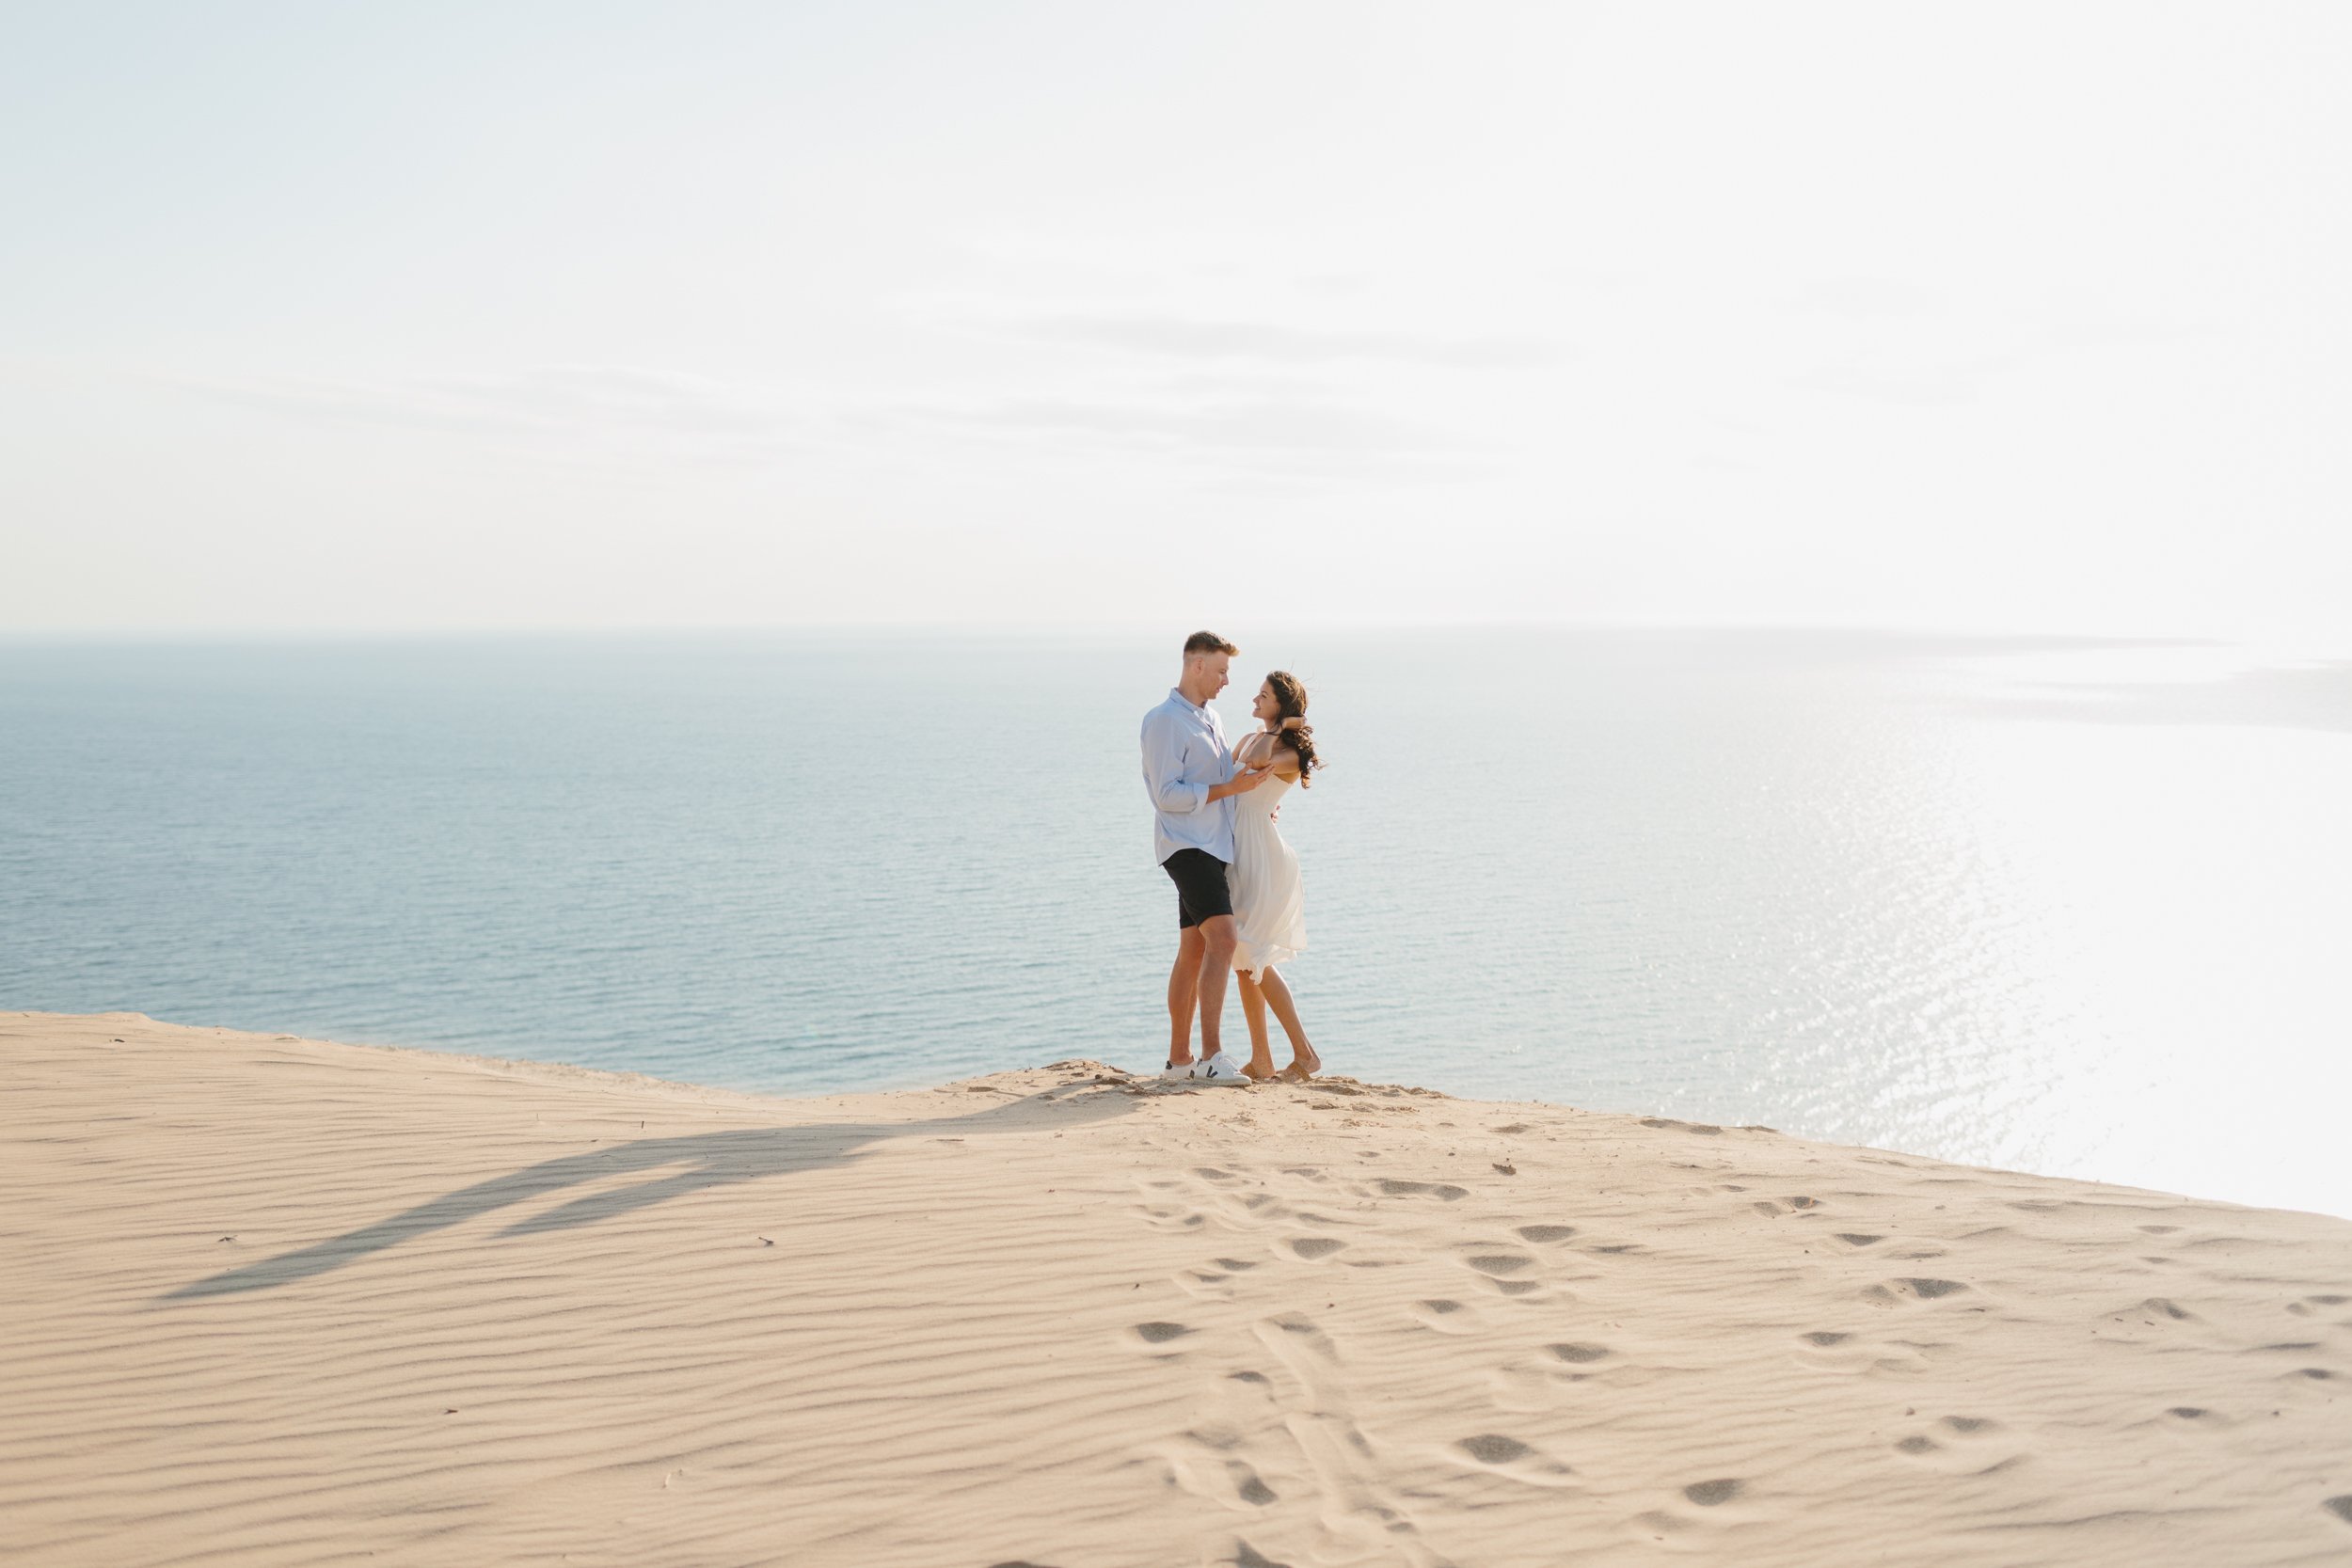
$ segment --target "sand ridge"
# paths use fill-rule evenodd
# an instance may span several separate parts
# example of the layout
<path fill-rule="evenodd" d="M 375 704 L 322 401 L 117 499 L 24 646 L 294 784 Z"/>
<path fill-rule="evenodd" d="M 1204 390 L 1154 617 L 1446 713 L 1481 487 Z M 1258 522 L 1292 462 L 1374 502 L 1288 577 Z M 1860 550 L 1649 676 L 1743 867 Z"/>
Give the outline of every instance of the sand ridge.
<path fill-rule="evenodd" d="M 780 1100 L 574 1069 L 100 1018 L 0 1013 L 1 1095 L 0 1557 L 35 1563 L 484 1563 L 1006 1565 L 1650 1563 L 2316 1564 L 2352 1561 L 2352 1223 L 1816 1144 L 1764 1131 L 1472 1101 L 1348 1081 L 1229 1090 L 1171 1088 L 1081 1060 L 909 1093 Z"/>

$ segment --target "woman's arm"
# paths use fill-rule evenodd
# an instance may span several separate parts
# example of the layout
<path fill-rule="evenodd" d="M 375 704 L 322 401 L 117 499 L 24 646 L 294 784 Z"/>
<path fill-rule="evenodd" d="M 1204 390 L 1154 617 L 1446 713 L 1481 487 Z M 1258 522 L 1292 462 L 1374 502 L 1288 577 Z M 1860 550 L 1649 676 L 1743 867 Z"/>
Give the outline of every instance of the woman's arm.
<path fill-rule="evenodd" d="M 1236 753 L 1237 759 L 1250 766 L 1266 768 L 1287 779 L 1295 779 L 1300 772 L 1297 753 L 1267 732 L 1258 732 L 1245 738 L 1241 749 Z"/>

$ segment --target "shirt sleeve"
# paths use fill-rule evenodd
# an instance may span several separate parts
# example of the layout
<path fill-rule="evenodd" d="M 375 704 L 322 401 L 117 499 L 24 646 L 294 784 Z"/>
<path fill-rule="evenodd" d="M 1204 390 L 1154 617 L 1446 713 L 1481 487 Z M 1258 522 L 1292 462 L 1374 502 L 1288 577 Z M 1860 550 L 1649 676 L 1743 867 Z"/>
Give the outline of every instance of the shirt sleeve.
<path fill-rule="evenodd" d="M 1184 782 L 1184 734 L 1172 716 L 1154 710 L 1145 721 L 1141 732 L 1142 767 L 1147 788 L 1156 809 L 1168 815 L 1187 816 L 1201 809 L 1207 802 L 1209 784 Z"/>

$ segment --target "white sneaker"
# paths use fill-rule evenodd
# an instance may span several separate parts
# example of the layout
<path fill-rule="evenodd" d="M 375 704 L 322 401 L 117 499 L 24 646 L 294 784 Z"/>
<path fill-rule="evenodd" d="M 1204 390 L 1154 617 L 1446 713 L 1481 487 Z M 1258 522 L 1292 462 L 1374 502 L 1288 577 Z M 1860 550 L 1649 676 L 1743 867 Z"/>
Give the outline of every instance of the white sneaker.
<path fill-rule="evenodd" d="M 1169 1062 L 1157 1077 L 1164 1081 L 1181 1082 L 1190 1080 L 1198 1076 L 1201 1066 L 1197 1060 L 1180 1064 Z"/>
<path fill-rule="evenodd" d="M 1200 1063 L 1197 1076 L 1204 1082 L 1222 1086 L 1248 1086 L 1253 1082 L 1243 1072 L 1241 1065 L 1220 1053 L 1204 1058 Z"/>

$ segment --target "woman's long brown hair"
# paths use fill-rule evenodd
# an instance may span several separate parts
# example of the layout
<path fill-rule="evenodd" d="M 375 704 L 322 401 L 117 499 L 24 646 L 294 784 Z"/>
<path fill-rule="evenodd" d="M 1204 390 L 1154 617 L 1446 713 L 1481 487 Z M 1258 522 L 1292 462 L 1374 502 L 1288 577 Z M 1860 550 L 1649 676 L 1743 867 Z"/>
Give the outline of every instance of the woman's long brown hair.
<path fill-rule="evenodd" d="M 1310 784 L 1311 772 L 1323 765 L 1317 755 L 1312 737 L 1312 728 L 1304 719 L 1309 698 L 1304 686 L 1293 673 L 1275 670 L 1264 678 L 1277 702 L 1279 717 L 1275 734 L 1276 740 L 1293 750 L 1298 760 L 1301 785 Z"/>

